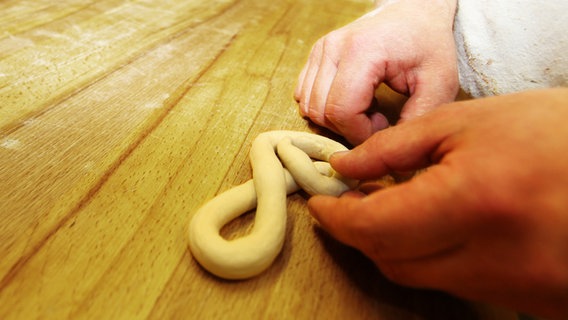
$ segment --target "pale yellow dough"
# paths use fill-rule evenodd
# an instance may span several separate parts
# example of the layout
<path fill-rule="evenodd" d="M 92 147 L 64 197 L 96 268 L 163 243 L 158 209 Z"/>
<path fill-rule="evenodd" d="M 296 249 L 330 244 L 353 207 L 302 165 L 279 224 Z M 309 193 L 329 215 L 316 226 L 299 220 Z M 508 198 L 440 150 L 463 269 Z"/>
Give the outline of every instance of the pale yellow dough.
<path fill-rule="evenodd" d="M 253 178 L 245 183 L 220 194 L 208 202 L 195 213 L 189 225 L 189 245 L 194 258 L 208 271 L 220 277 L 228 279 L 242 279 L 252 277 L 267 269 L 278 255 L 284 242 L 286 223 L 286 196 L 302 188 L 310 194 L 324 194 L 337 196 L 354 186 L 355 182 L 341 177 L 333 171 L 327 162 L 333 153 L 348 150 L 342 144 L 322 136 L 304 132 L 286 131 L 270 131 L 261 134 L 254 140 L 250 153 L 250 160 L 253 171 Z M 221 228 L 232 220 L 257 206 L 255 220 L 252 230 L 248 235 L 232 240 L 227 240 L 220 235 Z M 324 161 L 325 162 L 312 162 L 311 158 Z"/>

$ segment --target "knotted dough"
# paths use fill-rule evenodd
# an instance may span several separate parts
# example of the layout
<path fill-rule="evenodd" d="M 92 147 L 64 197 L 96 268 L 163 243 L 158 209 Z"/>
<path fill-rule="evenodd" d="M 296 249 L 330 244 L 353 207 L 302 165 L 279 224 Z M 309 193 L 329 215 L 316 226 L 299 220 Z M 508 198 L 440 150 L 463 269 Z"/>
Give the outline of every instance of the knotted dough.
<path fill-rule="evenodd" d="M 201 207 L 194 215 L 189 226 L 189 245 L 194 258 L 206 269 L 217 276 L 228 279 L 242 279 L 254 276 L 267 269 L 279 253 L 283 245 L 286 227 L 286 195 L 297 191 L 300 187 L 310 194 L 323 194 L 337 196 L 354 186 L 357 182 L 340 177 L 327 162 L 333 153 L 348 150 L 342 144 L 322 136 L 305 132 L 285 131 L 269 131 L 261 134 L 254 140 L 249 155 L 253 173 L 253 179 L 220 194 Z M 257 207 L 253 229 L 248 235 L 228 241 L 220 235 L 221 228 L 231 220 Z M 312 159 L 325 161 L 313 163 Z"/>

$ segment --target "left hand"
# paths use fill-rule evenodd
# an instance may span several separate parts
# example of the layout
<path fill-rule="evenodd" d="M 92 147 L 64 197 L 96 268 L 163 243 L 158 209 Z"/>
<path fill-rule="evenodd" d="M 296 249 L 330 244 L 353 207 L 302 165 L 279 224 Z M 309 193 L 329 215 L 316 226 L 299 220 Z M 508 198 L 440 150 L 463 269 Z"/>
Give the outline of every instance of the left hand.
<path fill-rule="evenodd" d="M 294 95 L 300 106 L 300 112 L 317 124 L 332 130 L 343 136 L 354 145 L 360 144 L 373 133 L 388 126 L 388 120 L 380 113 L 369 110 L 376 89 L 382 82 L 399 93 L 410 96 L 401 111 L 400 118 L 406 120 L 422 115 L 440 104 L 453 101 L 459 89 L 456 53 L 452 29 L 454 19 L 456 0 L 393 0 L 346 26 L 330 33 L 316 42 L 300 75 Z"/>

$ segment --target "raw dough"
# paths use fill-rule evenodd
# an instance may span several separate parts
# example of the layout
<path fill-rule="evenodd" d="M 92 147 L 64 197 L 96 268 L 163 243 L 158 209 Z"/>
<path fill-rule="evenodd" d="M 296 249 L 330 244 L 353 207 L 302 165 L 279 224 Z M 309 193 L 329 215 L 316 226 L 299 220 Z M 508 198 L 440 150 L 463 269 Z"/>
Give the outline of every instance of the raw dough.
<path fill-rule="evenodd" d="M 253 178 L 245 183 L 223 193 L 208 202 L 196 212 L 189 226 L 189 245 L 195 259 L 206 269 L 217 276 L 228 279 L 240 279 L 252 277 L 260 273 L 270 266 L 281 250 L 284 240 L 286 225 L 286 195 L 298 190 L 300 186 L 310 194 L 325 194 L 337 196 L 354 186 L 357 182 L 340 177 L 327 162 L 333 153 L 348 150 L 343 145 L 325 137 L 304 132 L 286 131 L 269 131 L 259 135 L 254 141 L 249 155 L 253 171 Z M 219 234 L 222 227 L 235 218 L 257 206 L 258 198 L 258 205 L 252 231 L 246 236 L 228 241 Z M 326 161 L 324 162 L 312 162 L 311 158 Z M 286 166 L 287 170 L 283 168 L 282 163 Z M 279 157 L 275 153 L 277 148 Z"/>

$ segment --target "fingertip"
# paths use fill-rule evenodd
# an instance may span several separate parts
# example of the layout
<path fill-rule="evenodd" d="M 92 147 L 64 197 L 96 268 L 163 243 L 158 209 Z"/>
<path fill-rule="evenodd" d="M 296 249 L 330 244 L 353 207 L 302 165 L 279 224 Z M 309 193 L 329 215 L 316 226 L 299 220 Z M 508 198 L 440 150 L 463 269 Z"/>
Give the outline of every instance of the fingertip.
<path fill-rule="evenodd" d="M 298 82 L 295 88 L 294 93 L 294 97 L 297 102 L 301 101 L 303 86 L 304 86 L 304 82 L 309 64 L 307 61 L 306 63 L 302 69 L 298 77 Z"/>
<path fill-rule="evenodd" d="M 343 176 L 348 178 L 364 180 L 380 178 L 389 173 L 390 167 L 386 162 L 385 153 L 386 148 L 383 137 L 387 129 L 377 133 L 368 139 L 363 143 L 348 151 L 332 154 L 329 161 L 333 169 Z"/>
<path fill-rule="evenodd" d="M 371 129 L 373 134 L 378 131 L 388 128 L 390 125 L 388 120 L 386 116 L 381 113 L 375 112 L 377 113 L 373 113 L 369 116 L 371 123 Z"/>
<path fill-rule="evenodd" d="M 343 193 L 340 197 L 336 197 L 324 195 L 313 195 L 308 201 L 308 208 L 311 215 L 321 223 L 326 224 L 325 222 L 336 220 L 337 216 L 338 208 L 342 207 L 347 210 L 353 203 L 353 201 L 356 201 L 366 197 L 366 194 L 355 190 L 351 190 Z M 342 212 L 341 217 L 346 215 Z"/>
<path fill-rule="evenodd" d="M 338 151 L 331 154 L 329 161 L 330 163 L 341 161 L 341 159 L 348 155 L 351 151 L 349 150 L 346 150 L 342 151 Z"/>
<path fill-rule="evenodd" d="M 362 199 L 365 195 L 356 191 L 348 191 L 337 198 L 329 196 L 324 196 L 320 195 L 314 196 L 308 201 L 308 206 L 310 213 L 322 228 L 324 230 L 337 240 L 348 245 L 354 246 L 357 237 L 356 235 L 361 224 L 356 214 L 362 210 L 360 206 Z"/>
<path fill-rule="evenodd" d="M 329 196 L 319 195 L 313 195 L 308 201 L 307 205 L 310 215 L 319 222 L 321 223 L 322 216 L 322 212 L 325 212 L 329 206 L 330 198 L 333 199 L 333 198 Z"/>
<path fill-rule="evenodd" d="M 351 150 L 346 150 L 348 151 L 341 151 L 333 153 L 330 157 L 329 162 L 332 168 L 338 172 L 340 174 L 346 177 L 350 177 L 348 172 L 346 172 L 345 168 L 349 169 L 350 165 L 348 164 L 350 156 Z"/>
<path fill-rule="evenodd" d="M 345 191 L 341 196 L 341 198 L 346 199 L 361 199 L 367 196 L 366 195 L 366 194 L 362 192 L 355 190 Z"/>
<path fill-rule="evenodd" d="M 450 87 L 445 90 L 438 88 L 444 88 L 449 86 L 443 85 L 436 86 L 435 84 L 422 84 L 416 88 L 415 92 L 409 98 L 404 105 L 400 113 L 400 118 L 398 123 L 402 123 L 422 116 L 437 108 L 439 106 L 443 104 L 449 103 L 455 100 L 458 90 Z"/>
<path fill-rule="evenodd" d="M 357 146 L 363 143 L 367 137 L 366 135 L 361 135 L 356 133 L 354 134 L 350 132 L 343 132 L 344 136 L 352 145 Z"/>
<path fill-rule="evenodd" d="M 389 127 L 389 123 L 386 117 L 379 113 L 374 113 L 370 114 L 366 112 L 360 112 L 350 113 L 351 111 L 347 108 L 338 106 L 330 103 L 326 108 L 326 117 L 334 126 L 338 128 L 339 133 L 345 137 L 352 145 L 357 146 L 364 143 L 368 139 L 376 132 Z M 357 107 L 356 109 L 365 109 L 362 107 Z"/>

